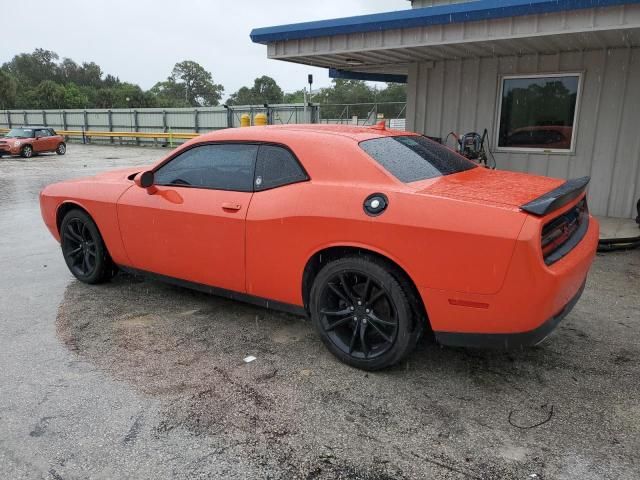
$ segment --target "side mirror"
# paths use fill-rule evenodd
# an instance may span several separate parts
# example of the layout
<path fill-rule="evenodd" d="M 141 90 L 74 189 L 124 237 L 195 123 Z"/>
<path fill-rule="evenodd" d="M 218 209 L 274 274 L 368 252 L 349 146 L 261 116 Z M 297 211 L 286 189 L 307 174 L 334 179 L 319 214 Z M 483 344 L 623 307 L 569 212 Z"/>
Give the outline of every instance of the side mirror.
<path fill-rule="evenodd" d="M 154 175 L 153 171 L 146 171 L 136 175 L 134 178 L 134 181 L 136 185 L 142 188 L 148 189 L 152 187 L 154 183 Z"/>

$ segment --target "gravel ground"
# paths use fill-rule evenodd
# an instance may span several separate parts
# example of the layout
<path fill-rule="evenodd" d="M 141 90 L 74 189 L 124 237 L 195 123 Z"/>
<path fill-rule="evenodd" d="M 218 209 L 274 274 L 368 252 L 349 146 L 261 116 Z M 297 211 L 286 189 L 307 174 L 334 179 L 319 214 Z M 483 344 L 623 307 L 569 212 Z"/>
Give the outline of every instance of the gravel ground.
<path fill-rule="evenodd" d="M 426 479 L 636 479 L 640 470 L 640 251 L 599 254 L 581 301 L 550 338 L 540 347 L 509 353 L 443 348 L 423 342 L 407 361 L 387 371 L 367 374 L 339 363 L 323 347 L 306 320 L 122 274 L 104 286 L 87 286 L 73 279 L 39 215 L 37 194 L 46 183 L 122 166 L 149 164 L 166 153 L 164 149 L 70 145 L 66 157 L 49 155 L 28 159 L 0 159 L 0 320 L 0 466 L 5 478 L 121 478 Z M 241 361 L 248 354 L 258 358 L 250 364 Z"/>

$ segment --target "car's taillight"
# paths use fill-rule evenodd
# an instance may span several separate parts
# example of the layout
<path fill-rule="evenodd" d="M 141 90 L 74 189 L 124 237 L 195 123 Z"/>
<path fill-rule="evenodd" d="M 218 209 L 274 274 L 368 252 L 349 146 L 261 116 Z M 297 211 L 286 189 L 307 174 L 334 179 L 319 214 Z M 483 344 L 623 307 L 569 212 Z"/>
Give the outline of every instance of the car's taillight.
<path fill-rule="evenodd" d="M 546 264 L 548 265 L 558 260 L 568 253 L 583 237 L 588 225 L 588 209 L 585 197 L 574 206 L 574 207 L 545 225 L 542 230 L 541 239 L 541 244 L 543 256 Z"/>

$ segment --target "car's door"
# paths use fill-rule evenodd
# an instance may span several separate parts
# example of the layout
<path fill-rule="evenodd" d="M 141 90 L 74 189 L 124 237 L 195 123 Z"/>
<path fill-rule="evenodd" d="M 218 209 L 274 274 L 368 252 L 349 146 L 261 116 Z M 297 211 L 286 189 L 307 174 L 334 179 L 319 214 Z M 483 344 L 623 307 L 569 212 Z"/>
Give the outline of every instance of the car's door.
<path fill-rule="evenodd" d="M 36 129 L 35 132 L 35 139 L 33 143 L 33 147 L 35 152 L 48 152 L 56 148 L 52 146 L 53 138 L 48 129 Z"/>
<path fill-rule="evenodd" d="M 198 144 L 179 154 L 155 170 L 153 187 L 149 189 L 133 186 L 125 192 L 118 202 L 118 217 L 125 250 L 133 267 L 179 279 L 241 292 L 245 292 L 245 219 L 253 191 L 253 177 L 258 145 L 231 143 L 225 144 Z"/>
<path fill-rule="evenodd" d="M 306 224 L 306 219 L 298 215 L 299 202 L 307 185 L 308 176 L 302 165 L 290 149 L 279 145 L 261 145 L 259 150 L 254 183 L 255 192 L 247 216 L 246 248 L 247 282 L 247 293 L 257 296 L 294 304 L 299 299 L 301 290 L 300 280 L 301 266 L 293 254 L 300 250 Z"/>
<path fill-rule="evenodd" d="M 45 152 L 50 149 L 47 146 L 47 137 L 49 136 L 49 132 L 43 129 L 39 129 L 34 132 L 33 149 L 34 152 Z"/>

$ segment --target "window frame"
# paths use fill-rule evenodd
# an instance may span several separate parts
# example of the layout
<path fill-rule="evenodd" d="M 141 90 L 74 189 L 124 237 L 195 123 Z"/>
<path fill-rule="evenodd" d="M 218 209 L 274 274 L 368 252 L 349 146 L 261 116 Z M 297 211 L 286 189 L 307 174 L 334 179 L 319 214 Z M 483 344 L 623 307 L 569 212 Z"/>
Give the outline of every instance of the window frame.
<path fill-rule="evenodd" d="M 53 136 L 48 128 L 40 128 L 34 130 L 34 137 L 32 138 L 49 138 Z M 39 131 L 40 132 L 47 132 L 45 133 L 47 134 L 38 136 Z"/>
<path fill-rule="evenodd" d="M 310 176 L 302 163 L 291 149 L 287 145 L 268 142 L 260 142 L 254 167 L 253 189 L 254 193 L 259 193 L 287 186 L 310 181 Z M 270 146 L 282 148 L 291 154 L 292 157 L 300 168 L 304 176 L 304 179 L 289 182 L 270 187 L 268 188 L 256 189 L 256 177 L 258 161 L 260 154 L 260 146 Z"/>
<path fill-rule="evenodd" d="M 578 132 L 578 123 L 580 111 L 584 77 L 584 71 L 557 72 L 537 73 L 507 74 L 499 76 L 498 96 L 497 109 L 495 113 L 495 125 L 496 125 L 494 137 L 495 152 L 500 153 L 523 153 L 547 155 L 550 154 L 575 155 Z M 563 77 L 569 77 L 571 76 L 578 77 L 578 86 L 576 96 L 576 104 L 573 119 L 573 127 L 570 149 L 564 149 L 537 147 L 503 147 L 499 145 L 502 107 L 505 80 L 514 79 L 550 78 Z"/>
<path fill-rule="evenodd" d="M 174 153 L 152 169 L 154 176 L 158 170 L 183 154 L 195 148 L 210 145 L 238 145 L 257 146 L 256 153 L 253 163 L 253 170 L 250 190 L 241 190 L 225 188 L 226 189 L 191 185 L 155 184 L 153 185 L 166 187 L 199 189 L 203 190 L 224 191 L 229 191 L 245 193 L 258 193 L 293 184 L 281 185 L 267 189 L 256 190 L 255 185 L 257 161 L 259 153 L 259 147 L 262 145 L 270 145 L 280 147 L 289 151 L 302 170 L 306 177 L 306 181 L 310 181 L 310 176 L 302 163 L 292 150 L 287 145 L 275 142 L 244 140 L 223 140 L 219 141 L 206 141 L 194 144 L 186 148 Z M 301 181 L 294 183 L 300 183 Z"/>

